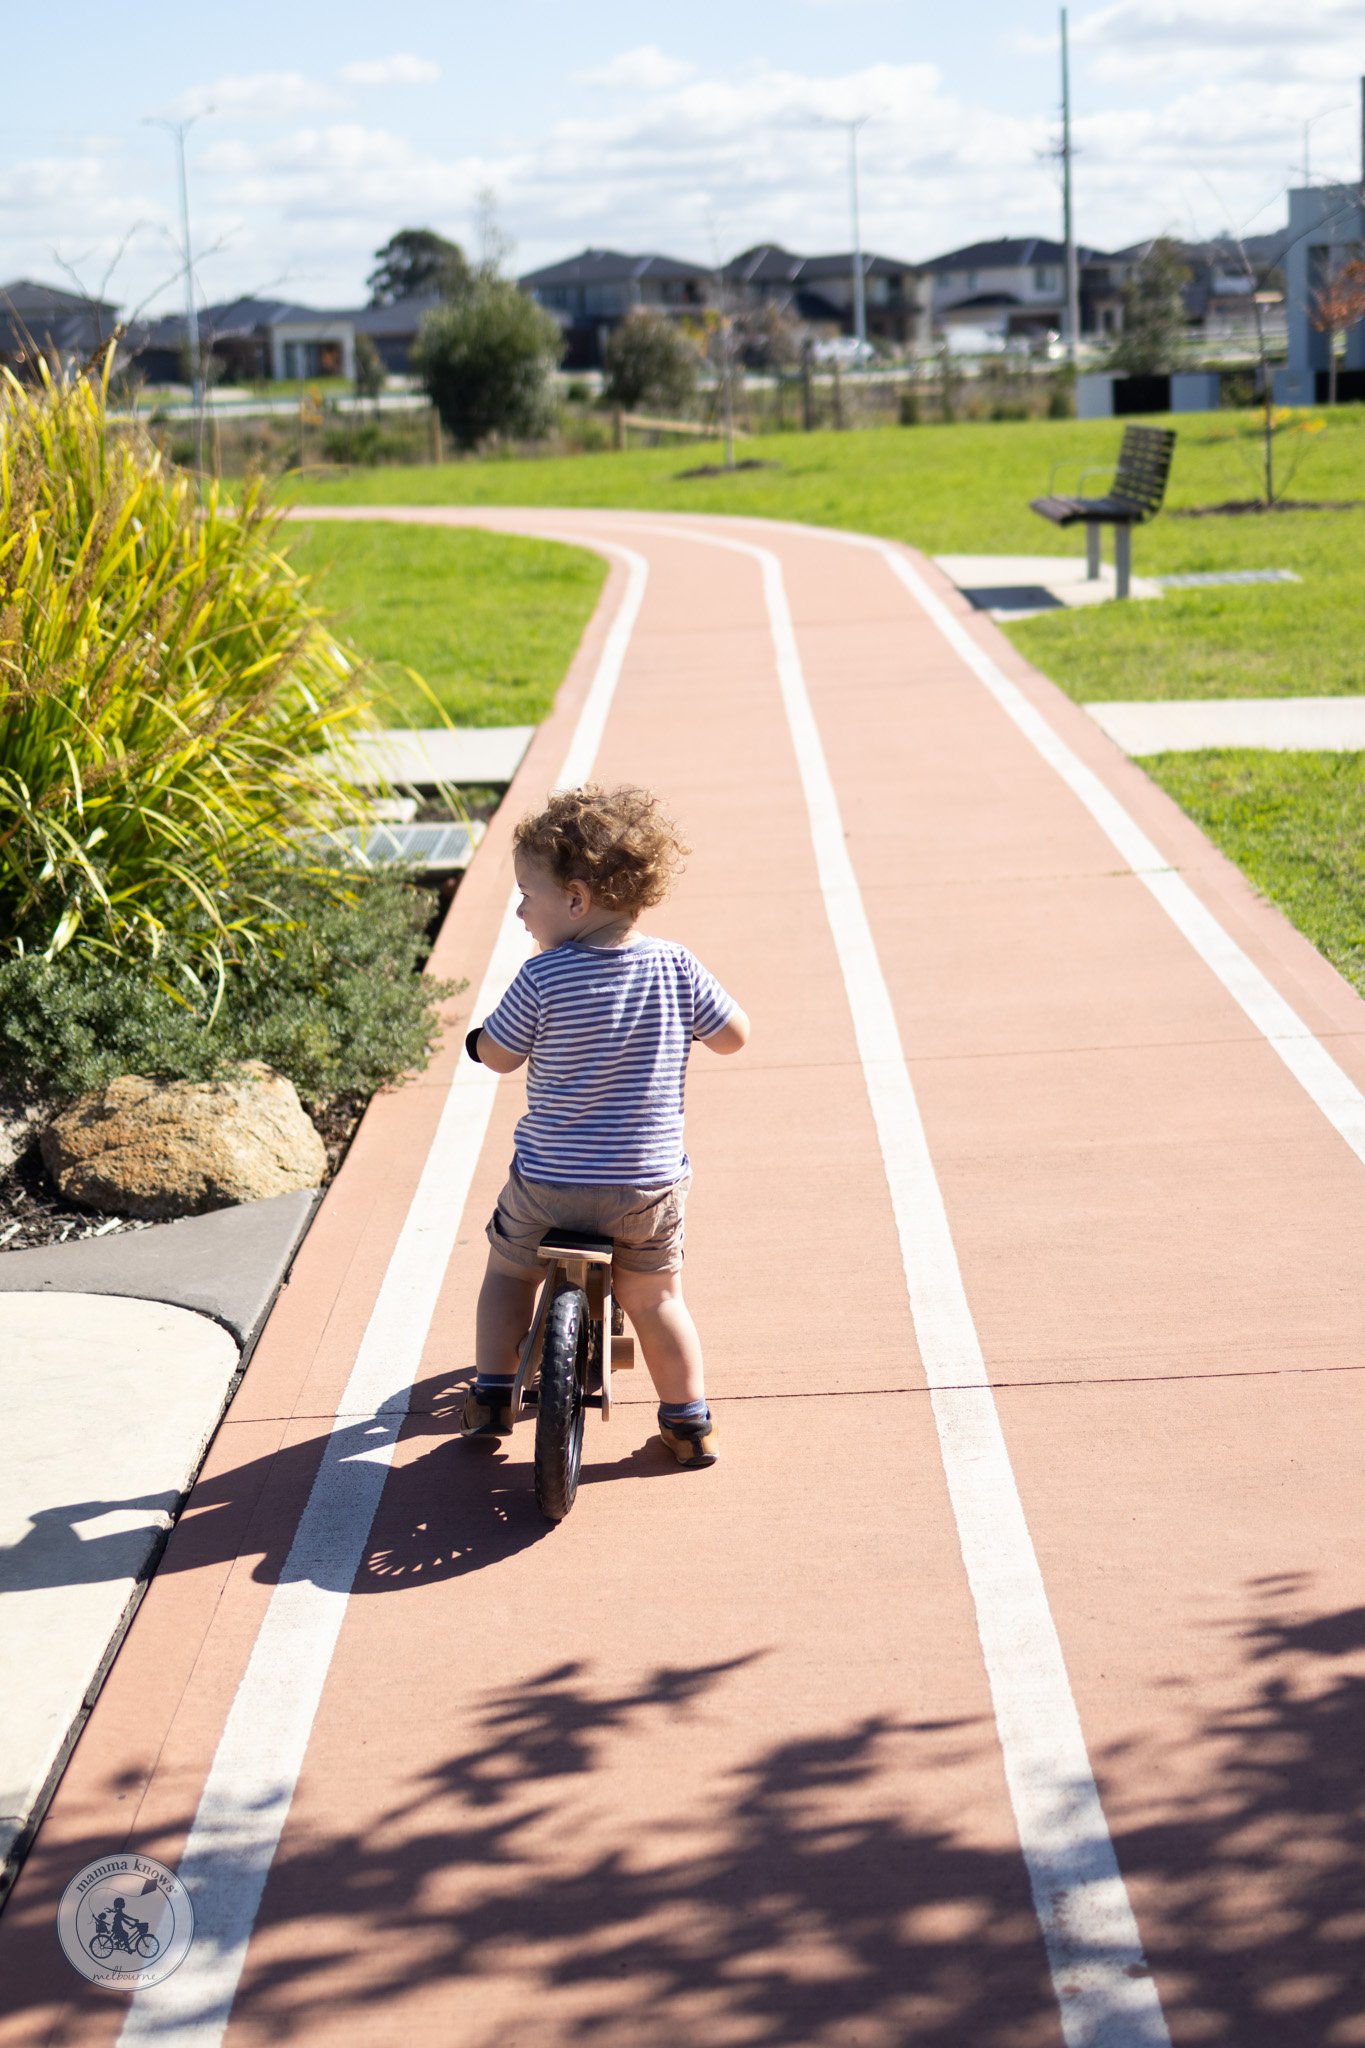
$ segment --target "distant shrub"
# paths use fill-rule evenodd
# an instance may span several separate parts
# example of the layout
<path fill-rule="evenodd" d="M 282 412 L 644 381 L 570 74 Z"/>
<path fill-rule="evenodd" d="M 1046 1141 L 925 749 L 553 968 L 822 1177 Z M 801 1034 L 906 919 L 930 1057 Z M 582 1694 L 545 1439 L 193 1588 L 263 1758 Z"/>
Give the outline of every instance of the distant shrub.
<path fill-rule="evenodd" d="M 604 354 L 604 396 L 609 404 L 618 405 L 629 411 L 646 404 L 674 416 L 689 406 L 695 394 L 701 361 L 698 349 L 673 319 L 648 308 L 635 308 L 617 326 L 608 339 Z"/>
<path fill-rule="evenodd" d="M 899 424 L 906 427 L 919 424 L 921 419 L 921 409 L 918 395 L 913 389 L 900 394 L 898 402 L 898 414 Z"/>

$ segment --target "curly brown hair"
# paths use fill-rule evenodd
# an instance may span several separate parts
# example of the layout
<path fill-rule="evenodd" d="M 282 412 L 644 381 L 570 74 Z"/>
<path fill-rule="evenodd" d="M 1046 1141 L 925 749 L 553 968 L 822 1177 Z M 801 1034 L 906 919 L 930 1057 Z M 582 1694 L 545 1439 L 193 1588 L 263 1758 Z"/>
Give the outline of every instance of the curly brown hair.
<path fill-rule="evenodd" d="M 513 847 L 545 868 L 562 888 L 575 879 L 587 885 L 594 903 L 630 917 L 665 900 L 689 850 L 653 791 L 630 784 L 607 789 L 590 782 L 577 788 L 552 794 L 541 811 L 525 815 L 515 827 Z"/>

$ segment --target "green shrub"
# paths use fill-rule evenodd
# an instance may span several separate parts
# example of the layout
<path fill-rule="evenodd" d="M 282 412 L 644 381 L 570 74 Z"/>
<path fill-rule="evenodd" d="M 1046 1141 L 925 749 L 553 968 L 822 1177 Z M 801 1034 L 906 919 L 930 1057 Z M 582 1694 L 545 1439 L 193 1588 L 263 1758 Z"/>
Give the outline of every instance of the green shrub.
<path fill-rule="evenodd" d="M 549 379 L 563 349 L 563 337 L 555 320 L 509 280 L 482 273 L 458 300 L 438 306 L 424 316 L 412 352 L 412 362 L 445 427 L 461 449 L 470 450 L 492 434 L 535 439 L 551 426 L 555 412 Z"/>
<path fill-rule="evenodd" d="M 153 977 L 144 964 L 91 948 L 71 948 L 51 960 L 32 955 L 0 961 L 0 1091 L 23 1099 L 63 1100 L 127 1072 L 162 1078 L 205 1079 L 242 1060 L 259 1058 L 289 1077 L 307 1101 L 344 1092 L 371 1092 L 385 1080 L 426 1064 L 438 1034 L 437 1003 L 455 987 L 415 972 L 427 949 L 424 928 L 432 906 L 428 894 L 391 875 L 357 876 L 342 898 L 299 870 L 257 878 L 257 887 L 278 904 L 279 928 L 226 978 L 216 1013 L 189 977 L 197 955 L 190 933 L 168 939 Z"/>
<path fill-rule="evenodd" d="M 608 337 L 604 353 L 604 397 L 607 403 L 632 411 L 643 404 L 658 408 L 673 418 L 689 407 L 695 397 L 701 360 L 698 349 L 677 324 L 666 315 L 649 308 L 637 307 L 628 312 Z"/>
<path fill-rule="evenodd" d="M 377 466 L 381 461 L 401 459 L 409 453 L 411 437 L 395 434 L 373 420 L 350 420 L 331 427 L 323 433 L 321 443 L 323 456 L 329 462 L 369 467 Z"/>
<path fill-rule="evenodd" d="M 911 389 L 900 394 L 898 401 L 898 417 L 900 426 L 911 426 L 919 424 L 921 416 L 918 394 Z"/>
<path fill-rule="evenodd" d="M 194 480 L 167 466 L 158 450 L 136 432 L 107 433 L 105 386 L 84 376 L 27 389 L 5 371 L 0 403 L 0 953 L 59 953 L 75 941 L 147 963 L 176 935 L 186 965 L 207 969 L 214 981 L 278 922 L 272 907 L 243 883 L 243 875 L 298 848 L 298 835 L 358 814 L 357 794 L 318 758 L 369 719 L 354 657 L 347 659 L 278 546 L 278 520 L 256 478 L 231 506 L 211 487 L 201 505 Z"/>

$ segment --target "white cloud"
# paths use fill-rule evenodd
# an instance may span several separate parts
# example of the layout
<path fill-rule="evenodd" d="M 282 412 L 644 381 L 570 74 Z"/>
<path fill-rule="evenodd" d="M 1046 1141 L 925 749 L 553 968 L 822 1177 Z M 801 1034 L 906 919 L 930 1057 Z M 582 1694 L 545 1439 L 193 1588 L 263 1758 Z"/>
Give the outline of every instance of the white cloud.
<path fill-rule="evenodd" d="M 433 60 L 408 53 L 398 53 L 385 58 L 352 62 L 341 67 L 340 76 L 346 83 L 362 87 L 379 87 L 393 85 L 416 85 L 436 82 L 441 76 L 440 65 Z"/>
<path fill-rule="evenodd" d="M 622 53 L 605 65 L 577 73 L 577 82 L 600 87 L 651 91 L 665 90 L 693 76 L 698 66 L 687 60 L 671 57 L 655 45 L 643 45 Z"/>
<path fill-rule="evenodd" d="M 251 74 L 229 74 L 181 94 L 172 109 L 178 119 L 211 111 L 232 120 L 276 121 L 300 114 L 334 109 L 344 104 L 339 95 L 322 81 L 298 72 L 266 72 Z"/>
<path fill-rule="evenodd" d="M 1287 9 L 1280 0 L 1116 0 L 1077 22 L 1071 36 L 1075 44 L 1156 45 L 1168 55 L 1184 50 L 1212 50 L 1229 47 L 1239 51 L 1271 44 L 1295 46 L 1359 32 L 1361 19 L 1359 0 L 1305 0 L 1296 9 Z"/>
<path fill-rule="evenodd" d="M 712 261 L 769 238 L 810 254 L 847 249 L 850 237 L 845 120 L 868 114 L 858 146 L 864 246 L 911 262 L 993 234 L 1058 233 L 1061 213 L 1049 106 L 1024 119 L 950 89 L 931 64 L 873 65 L 827 77 L 764 64 L 733 68 L 719 61 L 602 104 L 570 92 L 559 120 L 526 128 L 483 155 L 451 151 L 436 128 L 395 129 L 299 105 L 290 74 L 261 74 L 220 117 L 194 130 L 190 172 L 196 248 L 226 247 L 202 265 L 203 290 L 213 299 L 281 277 L 301 300 L 339 305 L 359 301 L 374 252 L 400 224 L 427 225 L 475 246 L 478 192 L 491 186 L 522 272 L 591 242 Z M 1357 135 L 1352 72 L 1326 89 L 1291 72 L 1253 88 L 1221 62 L 1167 75 L 1138 94 L 1100 80 L 1091 61 L 1106 45 L 1089 42 L 1075 100 L 1077 232 L 1094 247 L 1121 247 L 1164 229 L 1201 236 L 1231 223 L 1270 228 L 1284 218 L 1283 189 L 1301 152 L 1304 119 L 1341 103 L 1313 128 L 1313 168 L 1325 176 L 1353 169 Z M 70 259 L 141 217 L 168 219 L 175 191 L 166 139 L 141 130 L 136 148 L 52 155 L 0 184 L 0 206 L 11 274 L 49 275 L 54 244 Z M 165 246 L 145 235 L 120 267 L 113 293 L 132 304 L 165 273 Z M 251 119 L 273 92 L 290 109 L 271 128 Z M 1102 11 L 1140 37 L 1141 17 L 1123 0 Z M 1228 12 L 1202 0 L 1184 14 L 1220 27 Z M 1130 72 L 1145 56 L 1140 40 L 1129 45 Z M 1316 22 L 1341 14 L 1308 4 Z"/>

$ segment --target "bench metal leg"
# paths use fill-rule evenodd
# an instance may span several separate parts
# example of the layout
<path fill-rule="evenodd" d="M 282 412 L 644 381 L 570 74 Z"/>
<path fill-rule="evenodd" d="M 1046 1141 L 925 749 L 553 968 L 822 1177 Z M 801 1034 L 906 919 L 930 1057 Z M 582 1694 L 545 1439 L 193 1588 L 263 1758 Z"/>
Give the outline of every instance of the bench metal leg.
<path fill-rule="evenodd" d="M 1101 572 L 1101 532 L 1099 522 L 1088 519 L 1086 526 L 1087 574 L 1088 580 L 1097 580 Z"/>
<path fill-rule="evenodd" d="M 1128 599 L 1130 592 L 1131 560 L 1131 527 L 1126 524 L 1116 525 L 1115 537 L 1116 599 Z"/>

